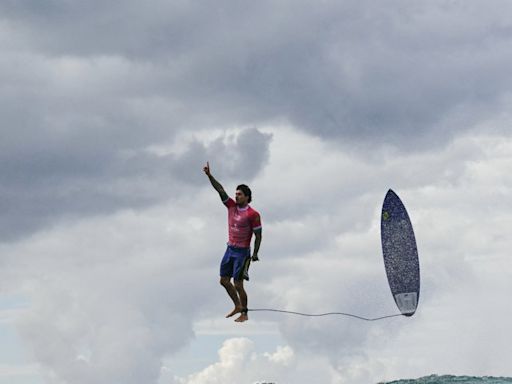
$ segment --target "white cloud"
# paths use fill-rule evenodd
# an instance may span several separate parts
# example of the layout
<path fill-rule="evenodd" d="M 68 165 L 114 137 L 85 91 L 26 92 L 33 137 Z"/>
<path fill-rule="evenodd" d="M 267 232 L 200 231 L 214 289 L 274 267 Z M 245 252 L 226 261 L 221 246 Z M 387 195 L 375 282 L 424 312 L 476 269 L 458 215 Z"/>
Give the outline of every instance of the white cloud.
<path fill-rule="evenodd" d="M 393 186 L 405 202 L 414 224 L 419 248 L 422 273 L 422 291 L 419 310 L 412 319 L 392 319 L 370 324 L 339 317 L 313 319 L 261 312 L 251 313 L 246 328 L 237 328 L 233 334 L 251 334 L 252 343 L 258 343 L 258 334 L 278 332 L 288 345 L 273 352 L 257 353 L 248 340 L 229 343 L 224 347 L 217 363 L 183 380 L 193 381 L 237 377 L 240 367 L 259 366 L 250 379 L 306 382 L 320 366 L 325 372 L 325 382 L 366 382 L 437 372 L 509 375 L 505 360 L 507 329 L 501 319 L 511 316 L 506 306 L 501 305 L 511 288 L 504 271 L 510 269 L 507 235 L 510 206 L 505 197 L 510 186 L 507 169 L 512 163 L 509 137 L 484 135 L 462 137 L 437 153 L 383 155 L 382 160 L 353 157 L 291 129 L 267 129 L 273 134 L 268 165 L 251 186 L 255 194 L 254 206 L 262 213 L 265 232 L 260 261 L 251 267 L 252 278 L 248 286 L 250 308 L 265 307 L 312 312 L 342 311 L 372 317 L 397 312 L 387 286 L 381 258 L 378 223 L 380 205 L 388 186 Z M 120 211 L 116 214 L 93 217 L 55 227 L 18 242 L 1 245 L 3 285 L 12 292 L 26 296 L 29 307 L 9 322 L 17 325 L 25 341 L 51 382 L 155 382 L 163 377 L 160 365 L 188 344 L 193 335 L 231 333 L 232 322 L 223 318 L 231 303 L 218 283 L 217 271 L 226 236 L 224 209 L 205 178 L 205 185 L 192 196 L 179 197 L 152 209 Z M 427 357 L 440 348 L 450 352 L 450 366 L 442 357 Z M 493 346 L 483 359 L 479 351 L 487 347 L 490 339 Z M 257 376 L 263 372 L 273 373 L 269 377 Z M 435 170 L 436 178 L 425 170 Z"/>
<path fill-rule="evenodd" d="M 5 382 L 18 382 L 23 379 L 25 379 L 27 383 L 30 380 L 37 380 L 36 377 L 40 374 L 40 370 L 37 364 L 25 365 L 14 365 L 0 364 L 0 381 Z"/>
<path fill-rule="evenodd" d="M 508 136 L 478 134 L 461 137 L 445 148 L 429 153 L 384 155 L 381 160 L 348 158 L 321 143 L 307 141 L 307 137 L 288 132 L 284 134 L 274 133 L 274 146 L 294 144 L 284 157 L 272 145 L 269 165 L 257 185 L 274 186 L 279 179 L 277 203 L 271 190 L 262 194 L 269 200 L 255 202 L 265 209 L 273 209 L 265 227 L 265 240 L 257 277 L 259 283 L 251 299 L 254 306 L 284 309 L 313 313 L 341 311 L 372 317 L 396 312 L 385 278 L 381 257 L 379 234 L 379 211 L 386 189 L 391 186 L 400 194 L 409 210 L 417 236 L 422 274 L 422 291 L 418 313 L 411 319 L 394 319 L 368 324 L 345 318 L 310 319 L 276 314 L 254 313 L 253 318 L 277 321 L 285 339 L 298 355 L 307 351 L 329 358 L 342 381 L 358 383 L 430 374 L 434 372 L 483 375 L 495 374 L 510 375 L 506 364 L 507 347 L 499 336 L 508 333 L 503 319 L 510 316 L 507 306 L 497 304 L 508 300 L 505 295 L 512 288 L 505 272 L 511 268 L 508 256 L 509 243 L 507 234 L 510 218 L 510 205 L 506 197 L 510 188 L 508 169 L 512 169 L 512 158 L 508 150 L 511 140 Z M 449 351 L 450 360 L 434 352 L 438 350 Z M 304 185 L 296 189 L 295 179 Z M 482 359 L 481 350 L 486 350 L 486 357 Z M 323 174 L 328 182 L 320 183 Z M 289 219 L 281 221 L 280 214 Z M 491 329 L 483 325 L 491 322 Z M 352 192 L 358 188 L 361 195 Z"/>
<path fill-rule="evenodd" d="M 165 354 L 174 353 L 186 344 L 193 335 L 192 320 L 207 300 L 202 294 L 211 285 L 217 286 L 216 278 L 206 279 L 204 272 L 212 269 L 208 249 L 211 238 L 203 233 L 190 243 L 190 235 L 196 232 L 200 210 L 194 216 L 187 205 L 171 205 L 157 210 L 140 212 L 124 211 L 112 216 L 94 218 L 64 227 L 58 227 L 35 235 L 29 240 L 3 247 L 2 258 L 10 266 L 7 275 L 10 279 L 12 288 L 30 299 L 30 305 L 16 321 L 19 331 L 38 362 L 57 379 L 75 383 L 105 383 L 120 380 L 127 383 L 154 382 L 158 379 L 161 362 Z M 170 224 L 176 225 L 169 232 Z"/>
<path fill-rule="evenodd" d="M 290 364 L 292 363 L 294 358 L 294 354 L 293 349 L 292 349 L 288 346 L 280 347 L 280 345 L 274 353 L 265 353 L 265 355 L 264 356 L 268 358 L 270 362 L 276 363 L 277 364 L 281 364 L 285 366 Z"/>
<path fill-rule="evenodd" d="M 254 349 L 254 342 L 247 338 L 233 338 L 225 340 L 218 353 L 219 361 L 208 366 L 198 372 L 183 378 L 177 378 L 178 384 L 205 384 L 266 383 L 304 382 L 312 377 L 322 382 L 329 377 L 329 368 L 326 373 L 321 371 L 321 366 L 315 364 L 315 369 L 306 359 L 298 361 L 292 348 L 288 346 L 278 346 L 274 352 L 257 353 Z M 311 358 L 317 363 L 317 359 Z"/>

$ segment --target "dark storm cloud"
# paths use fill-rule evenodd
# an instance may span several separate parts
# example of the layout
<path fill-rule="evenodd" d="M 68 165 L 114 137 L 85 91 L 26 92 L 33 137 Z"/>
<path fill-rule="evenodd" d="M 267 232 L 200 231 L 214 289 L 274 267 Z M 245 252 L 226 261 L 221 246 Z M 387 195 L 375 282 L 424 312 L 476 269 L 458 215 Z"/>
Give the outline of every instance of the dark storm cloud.
<path fill-rule="evenodd" d="M 212 160 L 221 176 L 252 178 L 266 161 L 269 139 L 254 130 L 248 131 L 222 156 L 226 143 L 221 140 L 206 148 L 199 141 L 181 156 L 163 159 L 146 151 L 150 146 L 173 143 L 177 134 L 210 127 L 257 126 L 273 120 L 284 120 L 314 135 L 344 143 L 374 146 L 391 144 L 407 151 L 439 144 L 500 110 L 512 84 L 508 73 L 512 57 L 512 24 L 506 16 L 511 7 L 508 2 L 497 2 L 491 11 L 484 4 L 461 2 L 329 2 L 189 2 L 41 1 L 1 1 L 0 6 L 0 47 L 3 53 L 0 63 L 0 113 L 3 119 L 0 145 L 2 206 L 2 239 L 21 233 L 27 228 L 38 228 L 50 219 L 71 213 L 96 213 L 157 202 L 170 193 L 180 193 L 180 185 L 199 185 L 196 170 L 204 160 Z"/>
<path fill-rule="evenodd" d="M 195 139 L 180 155 L 159 156 L 145 151 L 126 153 L 119 151 L 91 153 L 76 152 L 65 148 L 52 152 L 25 153 L 0 159 L 0 180 L 0 210 L 3 214 L 0 218 L 0 232 L 2 241 L 14 238 L 52 223 L 60 218 L 108 213 L 126 207 L 143 207 L 163 201 L 188 192 L 193 188 L 208 184 L 201 170 L 206 160 L 211 159 L 213 164 L 219 164 L 214 173 L 228 181 L 243 176 L 247 181 L 255 176 L 268 159 L 268 147 L 271 137 L 254 129 L 247 129 L 226 141 L 221 137 L 208 146 Z"/>
<path fill-rule="evenodd" d="M 11 1 L 2 3 L 2 14 L 22 31 L 16 34 L 27 48 L 53 55 L 120 55 L 136 61 L 157 62 L 177 76 L 166 78 L 167 94 L 197 108 L 194 114 L 207 119 L 213 114 L 247 122 L 283 117 L 300 127 L 319 135 L 377 142 L 394 142 L 408 146 L 442 141 L 466 126 L 467 120 L 453 122 L 453 117 L 467 114 L 477 118 L 488 115 L 510 88 L 507 71 L 512 60 L 511 45 L 512 25 L 506 16 L 511 6 L 506 2 L 499 2 L 490 11 L 477 2 L 450 2 L 442 1 L 425 3 L 397 1 L 388 3 L 362 2 L 279 2 L 238 3 L 218 2 L 183 3 L 161 1 L 143 5 L 138 2 L 95 2 L 79 3 L 59 1 L 44 2 Z"/>

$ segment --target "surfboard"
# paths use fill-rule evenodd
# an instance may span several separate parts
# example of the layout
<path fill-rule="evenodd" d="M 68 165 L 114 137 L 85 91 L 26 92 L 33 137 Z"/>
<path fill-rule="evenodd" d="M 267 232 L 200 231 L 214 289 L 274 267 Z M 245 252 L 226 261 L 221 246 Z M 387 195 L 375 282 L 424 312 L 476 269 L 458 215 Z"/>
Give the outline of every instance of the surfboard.
<path fill-rule="evenodd" d="M 396 304 L 401 313 L 406 316 L 412 316 L 416 311 L 419 299 L 420 291 L 420 273 L 417 246 L 413 229 L 409 216 L 404 205 L 396 193 L 390 189 L 387 193 L 384 200 L 382 208 L 381 225 L 381 241 L 385 268 L 389 285 Z"/>

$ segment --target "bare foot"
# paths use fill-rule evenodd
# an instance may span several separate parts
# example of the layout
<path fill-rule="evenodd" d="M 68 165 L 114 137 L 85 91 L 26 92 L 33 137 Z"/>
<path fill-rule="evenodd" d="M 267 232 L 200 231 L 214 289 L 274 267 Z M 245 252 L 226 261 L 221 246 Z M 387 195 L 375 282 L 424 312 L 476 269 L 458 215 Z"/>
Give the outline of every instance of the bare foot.
<path fill-rule="evenodd" d="M 233 321 L 237 322 L 244 322 L 248 320 L 249 320 L 247 313 L 241 313 L 241 314 L 238 318 Z"/>
<path fill-rule="evenodd" d="M 241 307 L 236 306 L 231 312 L 226 315 L 226 318 L 232 317 L 234 315 L 238 313 L 242 312 L 243 308 Z"/>

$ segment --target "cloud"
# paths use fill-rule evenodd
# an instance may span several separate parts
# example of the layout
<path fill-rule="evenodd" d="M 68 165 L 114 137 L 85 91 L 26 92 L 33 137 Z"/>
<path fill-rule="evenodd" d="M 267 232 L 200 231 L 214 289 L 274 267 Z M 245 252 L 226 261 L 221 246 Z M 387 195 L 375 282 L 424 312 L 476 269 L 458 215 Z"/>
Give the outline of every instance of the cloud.
<path fill-rule="evenodd" d="M 165 355 L 171 355 L 187 344 L 193 336 L 192 322 L 208 299 L 204 294 L 211 285 L 218 286 L 217 278 L 210 277 L 213 266 L 209 260 L 209 244 L 213 241 L 201 231 L 201 237 L 189 242 L 194 229 L 212 225 L 193 215 L 186 204 L 172 205 L 142 212 L 122 211 L 112 216 L 100 216 L 36 234 L 27 240 L 2 246 L 2 280 L 8 282 L 10 290 L 26 297 L 30 305 L 14 323 L 26 345 L 46 374 L 48 382 L 103 383 L 122 381 L 127 383 L 156 382 L 160 374 L 161 362 Z"/>
<path fill-rule="evenodd" d="M 493 327 L 451 350 L 455 370 L 474 369 L 475 373 L 508 372 L 502 357 L 508 352 L 502 342 L 483 359 L 476 359 L 488 341 L 508 332 L 499 320 L 511 316 L 498 302 L 510 288 L 501 272 L 510 269 L 507 261 L 510 202 L 510 27 L 507 1 L 491 9 L 484 4 L 447 2 L 377 4 L 367 1 L 324 2 L 313 5 L 306 2 L 187 3 L 158 1 L 153 3 L 101 1 L 81 4 L 58 1 L 3 1 L 0 6 L 0 102 L 2 123 L 0 146 L 0 288 L 26 296 L 31 308 L 16 324 L 52 382 L 156 382 L 162 359 L 179 351 L 193 336 L 193 324 L 215 317 L 227 299 L 211 272 L 217 269 L 225 237 L 225 217 L 206 214 L 225 212 L 200 169 L 206 160 L 229 192 L 239 182 L 250 182 L 265 227 L 260 263 L 252 266 L 250 304 L 322 313 L 333 309 L 371 316 L 395 310 L 380 263 L 377 213 L 385 191 L 392 186 L 404 200 L 415 225 L 423 271 L 420 310 L 413 320 L 364 325 L 340 319 L 304 320 L 261 313 L 251 315 L 251 322 L 277 322 L 297 365 L 307 353 L 316 353 L 318 366 L 325 368 L 326 382 L 359 382 L 434 369 L 450 369 L 443 360 L 423 357 L 463 339 L 475 324 L 490 322 Z M 225 347 L 239 352 L 220 357 L 240 367 L 253 357 L 250 343 L 242 342 Z M 256 356 L 258 362 L 286 378 L 290 371 L 279 371 L 289 351 Z M 474 307 L 502 315 L 490 320 Z M 296 382 L 307 381 L 306 368 Z M 220 363 L 211 369 L 220 374 L 224 366 Z M 398 362 L 409 361 L 410 371 Z"/>
<path fill-rule="evenodd" d="M 482 331 L 482 336 L 454 347 L 455 340 L 466 338 L 469 327 L 487 322 L 488 304 L 495 308 L 493 328 L 502 332 L 508 309 L 496 307 L 482 296 L 507 291 L 506 275 L 498 271 L 508 268 L 506 234 L 510 206 L 507 202 L 509 183 L 504 164 L 510 164 L 510 137 L 497 135 L 461 136 L 449 146 L 429 153 L 393 153 L 379 159 L 344 158 L 346 154 L 329 150 L 328 144 L 312 141 L 296 132 L 275 133 L 268 169 L 256 185 L 264 186 L 264 201 L 255 201 L 261 208 L 265 237 L 260 263 L 251 270 L 258 283 L 249 293 L 252 308 L 273 308 L 312 313 L 338 311 L 373 317 L 397 313 L 385 276 L 380 247 L 379 229 L 380 205 L 388 187 L 394 187 L 407 206 L 414 225 L 419 249 L 422 274 L 422 293 L 418 313 L 411 319 L 396 318 L 370 323 L 342 317 L 312 319 L 281 314 L 258 312 L 252 314 L 251 321 L 276 321 L 283 337 L 298 356 L 306 352 L 327 358 L 339 374 L 339 380 L 360 383 L 426 374 L 469 370 L 476 375 L 506 373 L 505 363 L 506 347 L 502 344 L 483 361 L 476 356 L 497 336 Z M 445 348 L 458 357 L 450 369 L 444 361 L 425 357 L 438 348 Z M 279 179 L 278 197 L 265 188 L 271 180 Z M 292 140 L 295 148 L 284 153 L 276 149 Z M 402 368 L 400 361 L 410 361 L 411 369 Z M 487 279 L 497 279 L 492 285 Z M 325 175 L 343 175 L 338 178 Z"/>
<path fill-rule="evenodd" d="M 323 373 L 317 364 L 314 374 L 311 369 L 312 365 L 306 360 L 298 360 L 292 348 L 288 346 L 278 346 L 274 352 L 257 353 L 251 340 L 244 337 L 239 338 L 226 339 L 218 352 L 219 361 L 208 366 L 200 371 L 183 378 L 176 378 L 176 383 L 187 384 L 240 383 L 240 382 L 257 384 L 264 383 L 277 383 L 290 381 L 297 382 L 302 379 L 315 378 L 319 380 L 328 378 L 329 371 Z"/>
<path fill-rule="evenodd" d="M 220 176 L 230 179 L 237 175 L 243 175 L 244 179 L 250 181 L 264 167 L 268 154 L 269 136 L 253 128 L 231 134 L 227 137 L 221 136 L 209 145 L 205 145 L 198 139 L 192 139 L 179 154 L 156 154 L 143 147 L 129 150 L 121 148 L 105 150 L 100 156 L 95 151 L 96 147 L 92 144 L 90 153 L 84 148 L 74 151 L 80 147 L 89 145 L 72 138 L 60 144 L 56 152 L 38 151 L 31 148 L 21 148 L 22 152 L 13 157 L 9 152 L 3 156 L 6 161 L 0 163 L 2 184 L 0 205 L 5 213 L 0 220 L 3 240 L 8 240 L 24 235 L 47 225 L 51 225 L 65 218 L 94 215 L 112 212 L 126 207 L 141 208 L 190 192 L 206 180 L 201 169 L 210 158 L 213 167 L 217 166 Z"/>
<path fill-rule="evenodd" d="M 158 100 L 172 108 L 169 121 L 188 127 L 198 123 L 251 125 L 282 119 L 313 134 L 326 138 L 339 138 L 352 144 L 378 146 L 384 143 L 406 150 L 441 145 L 468 128 L 468 123 L 485 119 L 502 109 L 510 87 L 506 74 L 511 60 L 506 1 L 491 11 L 478 4 L 448 5 L 440 1 L 420 5 L 400 1 L 391 5 L 349 1 L 343 3 L 327 1 L 313 7 L 307 2 L 272 3 L 266 2 L 236 6 L 226 2 L 191 4 L 156 2 L 150 6 L 126 1 L 121 9 L 115 1 L 77 5 L 56 1 L 42 7 L 32 2 L 4 2 L 1 11 L 5 16 L 5 28 L 17 37 L 18 49 L 56 58 L 70 57 L 87 62 L 110 61 L 126 62 L 124 68 L 104 79 L 99 88 L 110 93 L 113 80 L 121 81 L 126 93 L 117 95 L 122 98 Z M 101 73 L 93 66 L 88 79 L 96 80 Z M 105 101 L 103 94 L 96 92 L 97 101 Z M 166 113 L 158 108 L 160 116 Z"/>
<path fill-rule="evenodd" d="M 505 307 L 499 306 L 501 292 L 510 291 L 501 271 L 507 270 L 508 177 L 497 169 L 505 169 L 510 161 L 509 138 L 498 136 L 461 137 L 449 147 L 430 154 L 395 154 L 380 160 L 352 158 L 298 131 L 282 129 L 272 133 L 267 166 L 254 180 L 255 207 L 261 212 L 265 229 L 260 262 L 251 267 L 252 279 L 248 287 L 250 307 L 266 307 L 312 312 L 344 311 L 370 317 L 396 313 L 382 266 L 378 227 L 379 206 L 389 185 L 395 188 L 407 206 L 416 231 L 422 271 L 422 294 L 418 313 L 411 319 L 395 319 L 369 324 L 346 318 L 309 319 L 261 312 L 250 314 L 252 326 L 267 322 L 276 323 L 289 349 L 255 355 L 264 367 L 270 366 L 281 381 L 297 377 L 296 383 L 307 382 L 318 367 L 325 368 L 325 382 L 350 381 L 358 384 L 448 369 L 441 360 L 424 359 L 440 346 L 447 349 L 471 327 L 493 314 L 493 332 L 478 331 L 479 337 L 450 350 L 459 355 L 450 373 L 463 373 L 470 363 L 476 375 L 508 371 L 502 357 L 507 346 L 496 342 L 497 349 L 473 365 L 481 346 L 507 332 L 500 320 L 509 316 Z M 129 209 L 68 222 L 1 246 L 2 284 L 12 292 L 26 296 L 30 306 L 15 323 L 43 370 L 52 374 L 49 381 L 96 382 L 119 380 L 126 382 L 155 382 L 162 377 L 161 362 L 179 352 L 193 337 L 194 323 L 216 318 L 229 302 L 215 275 L 225 242 L 225 212 L 212 188 L 189 182 L 197 190 L 192 203 L 189 195 L 179 195 L 150 208 Z M 248 343 L 236 344 L 205 375 L 236 377 L 239 367 L 252 361 L 253 351 Z M 220 181 L 230 186 L 230 167 L 219 169 Z M 213 135 L 203 148 L 216 148 L 219 137 Z M 247 131 L 246 137 L 269 138 L 268 134 Z M 257 370 L 251 380 L 273 379 L 256 375 L 264 370 Z M 227 148 L 235 139 L 224 137 Z M 408 370 L 398 361 L 410 361 Z M 326 175 L 343 174 L 339 179 Z M 480 196 L 488 197 L 483 205 Z"/>
<path fill-rule="evenodd" d="M 1 205 L 7 214 L 0 225 L 3 239 L 12 239 L 53 223 L 61 216 L 113 211 L 128 206 L 146 206 L 178 192 L 168 184 L 173 177 L 194 184 L 200 179 L 183 161 L 198 163 L 195 155 L 216 155 L 225 149 L 222 139 L 207 150 L 200 141 L 190 143 L 190 153 L 162 158 L 147 152 L 147 147 L 175 145 L 184 132 L 202 132 L 214 129 L 227 132 L 234 127 L 258 127 L 279 123 L 293 126 L 363 157 L 393 146 L 401 151 L 427 150 L 448 144 L 460 132 L 497 130 L 481 123 L 509 108 L 510 102 L 508 67 L 511 62 L 505 1 L 501 9 L 485 10 L 478 4 L 461 5 L 438 2 L 420 5 L 397 1 L 393 6 L 368 2 L 325 2 L 314 7 L 306 2 L 245 4 L 241 7 L 223 2 L 192 4 L 159 1 L 149 6 L 132 1 L 119 4 L 111 1 L 79 4 L 51 0 L 43 6 L 31 1 L 2 1 L 0 27 L 8 38 L 0 40 L 5 53 L 1 62 L 0 112 L 4 118 L 0 148 Z M 232 158 L 220 158 L 218 169 L 224 172 L 222 163 L 231 162 L 231 175 L 241 167 L 250 179 L 265 165 L 267 139 L 251 131 L 239 139 L 240 148 L 226 151 Z"/>
<path fill-rule="evenodd" d="M 37 380 L 37 375 L 39 372 L 38 365 L 16 365 L 2 364 L 0 367 L 0 378 L 6 382 L 14 382 L 18 380 L 21 382 L 25 379 L 27 383 L 30 379 Z"/>

